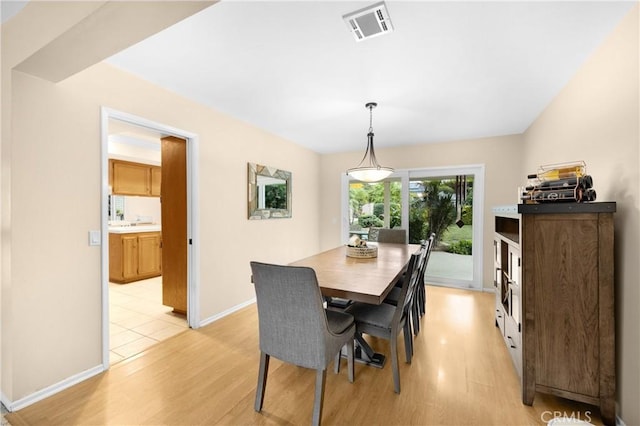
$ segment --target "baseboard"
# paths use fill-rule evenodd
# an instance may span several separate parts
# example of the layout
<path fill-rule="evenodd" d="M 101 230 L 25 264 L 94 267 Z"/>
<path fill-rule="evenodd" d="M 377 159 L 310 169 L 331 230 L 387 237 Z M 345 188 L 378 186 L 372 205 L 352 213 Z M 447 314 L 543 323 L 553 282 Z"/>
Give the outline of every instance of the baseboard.
<path fill-rule="evenodd" d="M 231 314 L 252 304 L 256 302 L 256 298 L 252 298 L 252 299 L 237 305 L 220 313 L 210 317 L 202 320 L 199 324 L 199 327 L 205 326 L 214 322 Z"/>
<path fill-rule="evenodd" d="M 8 407 L 9 403 L 9 400 L 4 393 L 0 392 L 0 403 L 3 405 L 3 409 L 5 409 L 8 411 L 10 411 Z M 0 423 L 1 426 L 3 424 L 1 423 Z M 3 412 L 4 414 L 4 411 Z"/>
<path fill-rule="evenodd" d="M 102 364 L 72 376 L 27 396 L 16 401 L 10 401 L 3 393 L 1 396 L 2 402 L 9 412 L 14 412 L 40 401 L 59 392 L 101 373 L 104 371 Z"/>

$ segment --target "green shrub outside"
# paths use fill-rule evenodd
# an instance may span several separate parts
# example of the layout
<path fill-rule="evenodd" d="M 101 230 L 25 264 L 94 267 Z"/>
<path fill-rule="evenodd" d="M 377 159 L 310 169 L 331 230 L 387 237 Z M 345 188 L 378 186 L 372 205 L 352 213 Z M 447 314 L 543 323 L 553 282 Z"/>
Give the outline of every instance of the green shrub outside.
<path fill-rule="evenodd" d="M 472 240 L 462 240 L 451 243 L 447 250 L 447 251 L 451 253 L 465 255 L 472 255 Z"/>
<path fill-rule="evenodd" d="M 395 203 L 391 202 L 390 205 L 390 228 L 399 227 L 401 223 L 401 206 L 399 203 Z M 384 203 L 375 203 L 374 206 L 373 215 L 381 219 L 384 219 Z"/>
<path fill-rule="evenodd" d="M 467 204 L 463 205 L 465 206 L 462 206 L 461 218 L 465 226 L 466 225 L 472 225 L 473 223 L 472 206 Z"/>
<path fill-rule="evenodd" d="M 382 220 L 377 217 L 373 215 L 363 215 L 358 218 L 358 222 L 362 228 L 377 227 L 383 227 L 384 223 Z"/>

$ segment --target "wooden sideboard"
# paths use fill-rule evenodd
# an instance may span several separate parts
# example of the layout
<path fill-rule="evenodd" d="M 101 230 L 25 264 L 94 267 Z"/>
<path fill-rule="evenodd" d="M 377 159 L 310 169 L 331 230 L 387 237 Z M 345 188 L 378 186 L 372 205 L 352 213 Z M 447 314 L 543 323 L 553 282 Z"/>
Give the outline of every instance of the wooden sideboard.
<path fill-rule="evenodd" d="M 517 206 L 517 214 L 509 217 L 518 221 L 511 223 L 508 234 L 512 237 L 514 252 L 520 255 L 519 285 L 512 285 L 518 279 L 510 277 L 499 282 L 497 298 L 507 294 L 511 296 L 509 310 L 517 313 L 520 325 L 511 316 L 511 330 L 505 325 L 503 334 L 516 333 L 511 339 L 505 339 L 508 346 L 518 346 L 517 351 L 510 347 L 514 363 L 521 377 L 523 403 L 532 405 L 536 392 L 546 393 L 599 406 L 604 424 L 615 425 L 615 323 L 614 300 L 614 237 L 613 214 L 616 209 L 616 203 L 596 203 L 521 204 Z M 509 321 L 509 312 L 502 311 L 505 319 Z M 519 292 L 514 299 L 512 292 L 515 288 Z M 500 215 L 496 212 L 496 224 Z"/>

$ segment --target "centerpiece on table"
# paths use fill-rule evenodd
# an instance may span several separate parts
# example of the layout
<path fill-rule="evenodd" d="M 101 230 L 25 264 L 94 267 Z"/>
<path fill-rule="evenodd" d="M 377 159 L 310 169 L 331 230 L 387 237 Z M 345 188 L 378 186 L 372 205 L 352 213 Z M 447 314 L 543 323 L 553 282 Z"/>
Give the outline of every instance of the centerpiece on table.
<path fill-rule="evenodd" d="M 346 248 L 346 253 L 347 257 L 360 258 L 373 258 L 377 257 L 378 251 L 377 246 L 367 246 L 367 242 L 361 239 L 356 234 L 350 238 Z"/>

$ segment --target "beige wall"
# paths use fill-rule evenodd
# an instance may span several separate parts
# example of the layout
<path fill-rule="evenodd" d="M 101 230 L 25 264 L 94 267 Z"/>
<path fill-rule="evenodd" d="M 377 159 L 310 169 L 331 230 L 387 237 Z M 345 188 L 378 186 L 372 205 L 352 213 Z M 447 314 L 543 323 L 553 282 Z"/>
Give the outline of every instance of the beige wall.
<path fill-rule="evenodd" d="M 249 259 L 285 263 L 317 252 L 318 216 L 319 155 L 213 110 L 186 100 L 105 64 L 99 64 L 56 84 L 14 70 L 8 84 L 12 93 L 11 114 L 11 131 L 3 135 L 3 174 L 10 173 L 9 188 L 3 187 L 3 195 L 9 202 L 3 205 L 3 217 L 12 218 L 9 229 L 3 228 L 3 257 L 11 269 L 3 270 L 2 294 L 2 392 L 8 401 L 16 401 L 102 363 L 101 316 L 100 248 L 88 246 L 88 230 L 100 229 L 101 160 L 100 155 L 100 106 L 106 106 L 199 135 L 198 168 L 200 233 L 193 237 L 200 246 L 200 318 L 206 319 L 253 298 L 254 292 L 250 280 Z M 247 221 L 247 161 L 266 164 L 291 171 L 293 176 L 293 219 Z M 4 158 L 5 150 L 13 154 Z"/>
<path fill-rule="evenodd" d="M 13 21 L 2 27 L 2 268 L 0 383 L 4 397 L 14 401 L 101 363 L 100 282 L 100 249 L 87 245 L 87 230 L 100 228 L 100 105 L 104 105 L 200 135 L 199 176 L 201 267 L 201 318 L 207 318 L 254 297 L 249 280 L 248 259 L 285 262 L 340 244 L 340 174 L 361 159 L 362 151 L 321 156 L 217 112 L 190 102 L 101 63 L 56 85 L 10 69 L 101 4 L 87 1 L 62 6 L 30 1 L 34 19 Z M 593 177 L 600 200 L 618 200 L 616 247 L 619 395 L 622 418 L 628 424 L 640 424 L 638 359 L 640 338 L 638 308 L 640 297 L 638 288 L 640 225 L 638 126 L 638 14 L 637 7 L 524 135 L 377 150 L 381 162 L 399 168 L 420 168 L 473 164 L 485 164 L 485 196 L 484 251 L 491 253 L 492 206 L 514 203 L 516 186 L 524 184 L 524 176 L 542 163 L 584 158 Z M 246 161 L 264 163 L 293 171 L 293 220 L 246 221 Z M 483 286 L 491 287 L 490 257 L 485 255 Z"/>
<path fill-rule="evenodd" d="M 593 178 L 599 201 L 617 201 L 617 211 L 615 218 L 615 267 L 617 338 L 618 399 L 622 418 L 627 425 L 640 425 L 640 372 L 639 368 L 640 350 L 639 323 L 640 290 L 638 285 L 640 241 L 639 146 L 640 137 L 639 126 L 639 60 L 638 5 L 589 59 L 571 81 L 524 134 L 524 166 L 527 171 L 535 171 L 539 164 L 576 160 L 585 160 L 588 172 Z"/>
<path fill-rule="evenodd" d="M 495 205 L 515 204 L 517 200 L 517 187 L 524 184 L 519 160 L 522 150 L 521 136 L 515 135 L 435 144 L 428 144 L 376 150 L 376 155 L 382 165 L 392 165 L 397 169 L 411 169 L 478 164 L 485 165 L 485 195 L 484 202 L 483 245 L 484 253 L 492 253 L 494 218 L 491 210 Z M 341 243 L 341 177 L 345 170 L 358 164 L 363 152 L 338 153 L 337 154 L 323 155 L 321 159 L 321 199 L 322 213 L 320 217 L 321 230 L 320 235 L 321 246 L 325 249 L 337 246 Z M 491 256 L 484 256 L 483 275 L 482 283 L 485 288 L 493 288 L 492 270 L 493 265 Z M 366 145 L 366 136 L 363 129 L 363 150 Z"/>
<path fill-rule="evenodd" d="M 376 150 L 380 163 L 398 168 L 417 168 L 484 163 L 486 170 L 484 241 L 484 253 L 490 253 L 493 228 L 492 206 L 514 203 L 517 186 L 526 184 L 526 174 L 535 172 L 540 164 L 577 160 L 586 160 L 588 172 L 593 176 L 599 201 L 617 201 L 618 211 L 615 216 L 616 234 L 616 288 L 618 397 L 621 418 L 629 425 L 640 424 L 640 364 L 640 316 L 638 308 L 640 301 L 638 278 L 640 274 L 640 155 L 639 60 L 638 7 L 636 7 L 523 135 L 500 138 Z M 361 152 L 323 155 L 321 159 L 321 207 L 321 245 L 326 248 L 340 244 L 340 174 L 360 161 Z M 491 287 L 491 257 L 484 256 L 484 287 Z"/>
<path fill-rule="evenodd" d="M 13 314 L 17 308 L 13 303 L 15 293 L 12 283 L 12 220 L 15 214 L 12 208 L 12 117 L 12 69 L 70 26 L 84 18 L 100 6 L 100 2 L 83 2 L 76 5 L 64 4 L 55 5 L 31 2 L 21 14 L 30 13 L 30 19 L 24 20 L 15 18 L 2 26 L 0 71 L 1 75 L 1 99 L 2 103 L 1 114 L 2 135 L 0 156 L 1 164 L 1 239 L 0 243 L 2 260 L 1 267 L 0 315 L 1 319 L 0 336 L 0 387 L 3 398 L 11 398 L 13 386 L 18 380 L 14 375 L 14 358 L 19 362 L 19 355 L 8 349 L 14 346 L 14 342 L 19 342 L 30 337 L 20 336 L 16 327 L 17 321 Z M 76 367 L 74 373 L 82 371 Z M 33 316 L 38 316 L 36 311 Z"/>

